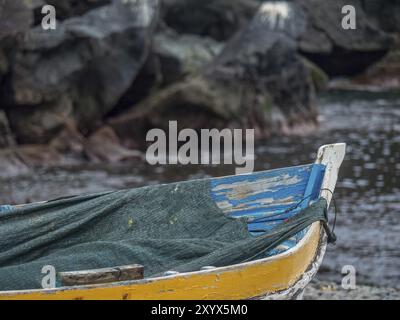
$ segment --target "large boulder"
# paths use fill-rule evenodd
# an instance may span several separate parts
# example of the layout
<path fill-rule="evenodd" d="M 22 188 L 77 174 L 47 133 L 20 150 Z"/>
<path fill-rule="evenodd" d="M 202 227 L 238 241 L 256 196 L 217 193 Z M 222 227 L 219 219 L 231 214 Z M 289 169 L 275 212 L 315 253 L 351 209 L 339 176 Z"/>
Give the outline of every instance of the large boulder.
<path fill-rule="evenodd" d="M 103 118 L 115 105 L 134 80 L 147 57 L 153 31 L 157 22 L 159 0 L 126 1 L 122 0 L 115 0 L 110 4 L 94 9 L 81 16 L 71 18 L 58 23 L 56 30 L 44 30 L 38 26 L 26 32 L 9 62 L 10 76 L 5 86 L 8 90 L 2 100 L 6 102 L 6 111 L 19 143 L 47 143 L 55 133 L 62 129 L 65 122 L 72 118 L 78 123 L 81 131 L 85 133 L 100 125 Z"/>
<path fill-rule="evenodd" d="M 2 77 L 8 72 L 9 62 L 9 55 L 13 54 L 10 51 L 15 47 L 16 39 L 23 33 L 30 29 L 34 22 L 34 10 L 38 8 L 42 4 L 42 0 L 28 0 L 24 1 L 4 0 L 0 2 L 0 84 L 2 84 Z"/>
<path fill-rule="evenodd" d="M 180 34 L 169 28 L 163 28 L 154 35 L 151 51 L 144 65 L 129 89 L 124 95 L 113 110 L 113 115 L 120 113 L 121 111 L 138 103 L 145 98 L 159 90 L 173 83 L 180 81 L 187 75 L 197 73 L 208 63 L 214 59 L 222 50 L 223 44 L 208 37 L 203 37 L 191 34 Z"/>
<path fill-rule="evenodd" d="M 188 33 L 211 37 L 219 41 L 223 41 L 227 40 L 251 20 L 257 10 L 259 3 L 255 0 L 168 0 L 164 0 L 164 14 L 163 12 L 164 19 L 168 26 L 181 33 Z"/>
<path fill-rule="evenodd" d="M 400 91 L 400 36 L 396 47 L 392 50 L 381 60 L 367 69 L 365 72 L 352 78 L 335 82 L 330 85 L 334 88 L 345 89 L 372 90 L 389 91 L 393 90 Z"/>
<path fill-rule="evenodd" d="M 178 120 L 178 127 L 190 127 L 195 129 L 232 127 L 241 128 L 255 128 L 258 137 L 264 137 L 274 133 L 284 132 L 288 133 L 298 125 L 306 123 L 312 126 L 316 123 L 316 107 L 314 99 L 314 89 L 309 70 L 297 52 L 296 38 L 301 34 L 296 32 L 291 35 L 285 28 L 286 23 L 276 24 L 269 19 L 267 7 L 261 6 L 253 20 L 228 42 L 220 54 L 199 73 L 190 76 L 152 95 L 125 113 L 110 120 L 110 124 L 122 138 L 136 137 L 147 128 L 154 127 L 168 129 L 168 119 Z"/>
<path fill-rule="evenodd" d="M 307 29 L 299 40 L 299 49 L 305 56 L 313 61 L 331 76 L 354 75 L 363 71 L 369 66 L 383 57 L 390 49 L 393 43 L 393 38 L 389 35 L 377 27 L 365 13 L 362 6 L 361 0 L 341 0 L 331 1 L 309 0 L 298 0 L 297 2 L 303 9 L 306 15 L 307 23 Z M 356 8 L 357 25 L 355 30 L 346 30 L 342 28 L 342 8 L 346 5 L 352 5 Z"/>
<path fill-rule="evenodd" d="M 364 10 L 370 18 L 374 19 L 378 26 L 387 32 L 400 33 L 400 2 L 397 0 L 387 0 L 383 1 L 379 0 L 362 0 L 362 3 Z"/>
<path fill-rule="evenodd" d="M 152 53 L 158 58 L 160 67 L 163 84 L 169 84 L 177 81 L 186 75 L 196 73 L 217 56 L 222 50 L 223 44 L 216 41 L 208 37 L 201 37 L 196 35 L 184 34 L 178 34 L 172 30 L 166 30 L 155 35 L 153 42 L 153 46 Z"/>
<path fill-rule="evenodd" d="M 5 38 L 9 36 L 13 36 L 30 28 L 33 23 L 34 19 L 33 12 L 33 8 L 38 4 L 36 0 L 30 1 L 22 1 L 8 0 L 0 1 L 0 41 Z"/>

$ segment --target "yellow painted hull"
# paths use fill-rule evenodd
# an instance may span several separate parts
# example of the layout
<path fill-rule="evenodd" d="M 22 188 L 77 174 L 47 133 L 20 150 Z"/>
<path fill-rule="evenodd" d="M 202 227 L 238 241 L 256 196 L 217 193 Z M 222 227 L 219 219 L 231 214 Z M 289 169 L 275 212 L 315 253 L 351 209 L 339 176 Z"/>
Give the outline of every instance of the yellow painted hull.
<path fill-rule="evenodd" d="M 0 292 L 0 299 L 56 300 L 60 299 L 73 300 L 100 300 L 104 299 L 109 300 L 129 299 L 136 300 L 166 300 L 175 299 L 179 300 L 202 299 L 245 299 L 261 297 L 283 299 L 290 298 L 305 286 L 310 279 L 304 279 L 304 276 L 311 267 L 318 269 L 319 263 L 315 261 L 321 253 L 321 241 L 323 232 L 318 221 L 312 225 L 307 233 L 297 246 L 279 255 L 247 263 L 211 270 L 180 274 L 167 277 L 117 283 L 113 284 L 63 288 L 48 290 L 40 290 L 5 292 Z"/>

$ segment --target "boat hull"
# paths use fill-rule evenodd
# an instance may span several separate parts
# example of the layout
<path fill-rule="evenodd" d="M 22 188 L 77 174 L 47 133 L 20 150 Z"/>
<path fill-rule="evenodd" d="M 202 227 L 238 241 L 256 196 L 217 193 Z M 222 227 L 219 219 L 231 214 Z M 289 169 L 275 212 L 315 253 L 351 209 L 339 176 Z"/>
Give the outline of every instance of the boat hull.
<path fill-rule="evenodd" d="M 0 299 L 35 300 L 130 300 L 198 300 L 208 299 L 212 300 L 219 299 L 233 300 L 240 299 L 288 299 L 295 298 L 305 287 L 318 269 L 326 245 L 323 239 L 323 233 L 319 221 L 312 225 L 307 233 L 297 246 L 279 255 L 251 262 L 210 270 L 179 274 L 167 277 L 117 283 L 113 284 L 63 288 L 47 290 L 36 290 L 0 292 Z"/>
<path fill-rule="evenodd" d="M 0 292 L 0 299 L 31 300 L 149 300 L 206 300 L 269 299 L 287 299 L 298 298 L 316 273 L 322 261 L 326 247 L 326 236 L 320 222 L 315 222 L 308 229 L 303 237 L 297 244 L 286 251 L 266 258 L 240 264 L 208 270 L 176 274 L 162 277 L 100 285 L 80 286 L 41 290 L 7 291 Z M 316 164 L 325 164 L 326 168 L 320 191 L 320 196 L 326 199 L 329 206 L 335 188 L 339 168 L 344 158 L 345 152 L 345 144 L 336 144 L 321 147 L 318 153 Z"/>

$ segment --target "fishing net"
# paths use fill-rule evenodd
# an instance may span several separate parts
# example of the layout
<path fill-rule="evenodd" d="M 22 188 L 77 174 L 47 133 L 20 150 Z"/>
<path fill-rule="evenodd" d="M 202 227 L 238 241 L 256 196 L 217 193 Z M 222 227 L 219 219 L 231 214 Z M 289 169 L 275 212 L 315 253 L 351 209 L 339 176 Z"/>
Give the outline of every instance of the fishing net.
<path fill-rule="evenodd" d="M 232 218 L 223 213 L 211 198 L 210 181 L 206 179 L 196 181 L 184 182 L 82 196 L 58 199 L 42 204 L 33 204 L 0 213 L 0 290 L 12 290 L 41 288 L 42 268 L 46 265 L 53 265 L 57 272 L 93 269 L 132 264 L 140 264 L 145 266 L 145 277 L 157 276 L 168 270 L 173 270 L 181 272 L 198 270 L 205 266 L 224 266 L 251 260 L 264 256 L 267 252 L 309 225 L 318 220 L 326 222 L 326 200 L 320 199 L 306 209 L 261 236 L 254 237 L 248 231 L 246 218 Z"/>

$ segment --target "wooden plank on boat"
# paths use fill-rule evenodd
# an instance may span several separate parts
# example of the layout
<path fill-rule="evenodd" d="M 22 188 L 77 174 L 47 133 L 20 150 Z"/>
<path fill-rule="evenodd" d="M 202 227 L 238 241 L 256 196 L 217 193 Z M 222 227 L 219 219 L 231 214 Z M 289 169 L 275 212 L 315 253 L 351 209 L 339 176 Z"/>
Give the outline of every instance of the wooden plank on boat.
<path fill-rule="evenodd" d="M 326 199 L 329 207 L 330 202 L 333 196 L 338 176 L 339 169 L 344 159 L 346 151 L 346 143 L 338 143 L 336 144 L 325 145 L 319 148 L 316 163 L 325 165 L 326 167 L 324 180 L 321 187 L 321 192 L 320 196 Z"/>
<path fill-rule="evenodd" d="M 72 286 L 83 285 L 100 284 L 124 281 L 133 280 L 138 280 L 144 278 L 144 268 L 142 265 L 135 264 L 131 265 L 121 266 L 111 268 L 107 268 L 87 270 L 82 271 L 66 272 L 62 272 L 58 273 L 58 278 L 61 286 Z"/>

